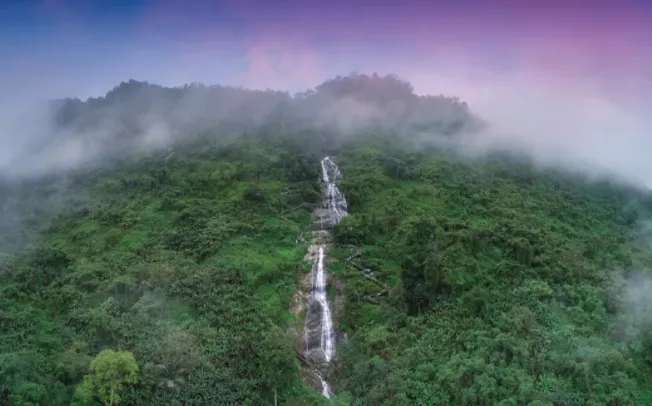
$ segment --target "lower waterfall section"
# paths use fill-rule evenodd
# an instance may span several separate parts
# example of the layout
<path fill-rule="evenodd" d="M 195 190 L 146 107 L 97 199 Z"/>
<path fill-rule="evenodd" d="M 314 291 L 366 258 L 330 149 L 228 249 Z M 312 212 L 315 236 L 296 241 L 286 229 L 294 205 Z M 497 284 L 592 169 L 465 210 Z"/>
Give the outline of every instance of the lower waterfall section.
<path fill-rule="evenodd" d="M 320 317 L 321 322 L 320 349 L 322 350 L 325 362 L 329 362 L 332 358 L 334 346 L 333 338 L 334 336 L 332 316 L 326 290 L 326 273 L 324 263 L 324 246 L 319 246 L 318 251 L 318 257 L 316 263 L 316 269 L 313 273 L 313 292 L 312 299 L 317 301 L 321 310 Z"/>
<path fill-rule="evenodd" d="M 329 365 L 335 353 L 335 333 L 332 313 L 328 295 L 328 277 L 326 259 L 326 252 L 330 239 L 329 229 L 339 222 L 347 213 L 347 205 L 344 196 L 337 187 L 336 182 L 342 177 L 339 168 L 326 156 L 321 162 L 322 172 L 323 200 L 321 206 L 313 212 L 313 225 L 317 230 L 313 232 L 313 237 L 307 255 L 312 261 L 310 294 L 307 299 L 303 340 L 304 344 L 304 357 L 311 363 L 316 379 L 311 380 L 314 386 L 326 397 L 331 397 L 331 387 L 328 381 L 328 373 Z"/>
<path fill-rule="evenodd" d="M 324 241 L 317 241 L 323 244 L 312 245 L 310 251 L 315 253 L 311 274 L 311 291 L 307 301 L 304 331 L 304 355 L 315 367 L 315 374 L 320 386 L 318 390 L 326 396 L 330 397 L 330 386 L 326 380 L 327 368 L 334 355 L 335 337 L 332 314 L 328 297 L 326 267 L 324 263 Z M 316 240 L 321 239 L 316 236 Z"/>

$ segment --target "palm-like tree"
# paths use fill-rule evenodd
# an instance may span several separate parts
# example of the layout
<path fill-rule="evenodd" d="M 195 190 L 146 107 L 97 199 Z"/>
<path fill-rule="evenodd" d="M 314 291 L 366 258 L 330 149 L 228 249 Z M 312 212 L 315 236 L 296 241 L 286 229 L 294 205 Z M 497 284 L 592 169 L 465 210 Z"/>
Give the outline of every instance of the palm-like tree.
<path fill-rule="evenodd" d="M 178 392 L 185 383 L 185 376 L 187 372 L 187 368 L 182 367 L 179 362 L 175 361 L 153 365 L 156 375 L 156 386 L 163 389 Z"/>

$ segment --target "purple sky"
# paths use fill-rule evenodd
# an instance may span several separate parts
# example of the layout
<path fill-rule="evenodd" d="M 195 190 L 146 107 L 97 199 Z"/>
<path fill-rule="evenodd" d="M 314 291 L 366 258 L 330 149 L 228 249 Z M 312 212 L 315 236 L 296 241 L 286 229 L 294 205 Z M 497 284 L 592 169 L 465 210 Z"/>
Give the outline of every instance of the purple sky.
<path fill-rule="evenodd" d="M 652 179 L 652 165 L 649 161 L 652 100 L 652 0 L 517 0 L 398 1 L 228 0 L 221 1 L 163 0 L 133 1 L 7 0 L 0 7 L 0 86 L 0 121 L 30 101 L 45 97 L 100 96 L 121 81 L 132 78 L 171 86 L 196 81 L 212 84 L 231 84 L 259 88 L 281 88 L 294 91 L 314 86 L 331 76 L 353 72 L 395 73 L 413 83 L 418 93 L 453 94 L 467 101 L 474 110 L 495 123 L 498 129 L 557 159 L 563 153 L 595 161 Z"/>
<path fill-rule="evenodd" d="M 418 90 L 438 92 L 438 75 L 454 75 L 467 84 L 492 82 L 496 76 L 516 75 L 546 86 L 592 86 L 613 98 L 628 100 L 639 97 L 640 83 L 650 80 L 652 69 L 652 3 L 637 0 L 597 1 L 576 0 L 528 1 L 493 0 L 429 1 L 306 1 L 290 0 L 268 1 L 237 0 L 223 1 L 75 1 L 67 0 L 11 1 L 0 7 L 0 48 L 4 62 L 0 68 L 2 84 L 17 92 L 31 90 L 84 96 L 101 94 L 119 81 L 132 78 L 170 84 L 197 81 L 295 89 L 313 86 L 326 77 L 353 71 L 391 71 L 414 81 Z"/>

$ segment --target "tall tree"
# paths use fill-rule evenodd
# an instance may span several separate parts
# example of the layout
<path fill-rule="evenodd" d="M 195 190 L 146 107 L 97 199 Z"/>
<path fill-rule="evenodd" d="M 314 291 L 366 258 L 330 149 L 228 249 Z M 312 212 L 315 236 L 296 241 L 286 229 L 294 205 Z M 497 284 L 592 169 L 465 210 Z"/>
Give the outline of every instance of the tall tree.
<path fill-rule="evenodd" d="M 94 397 L 98 397 L 103 403 L 111 406 L 120 402 L 120 393 L 124 385 L 136 383 L 139 367 L 134 358 L 133 353 L 126 351 L 116 351 L 109 349 L 104 349 L 90 363 L 91 374 L 84 376 L 83 383 L 78 386 L 76 390 L 76 396 L 80 403 L 85 404 L 90 403 Z"/>

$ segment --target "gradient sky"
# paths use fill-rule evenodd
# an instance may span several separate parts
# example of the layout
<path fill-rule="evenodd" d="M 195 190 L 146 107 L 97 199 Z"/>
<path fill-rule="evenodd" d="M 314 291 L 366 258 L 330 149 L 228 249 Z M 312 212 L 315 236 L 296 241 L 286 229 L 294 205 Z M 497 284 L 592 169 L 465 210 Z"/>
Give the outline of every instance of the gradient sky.
<path fill-rule="evenodd" d="M 567 86 L 579 76 L 617 97 L 632 97 L 643 80 L 650 80 L 652 73 L 652 0 L 527 0 L 388 1 L 236 0 L 209 1 L 159 0 L 135 1 L 5 0 L 0 7 L 0 75 L 3 87 L 13 93 L 33 94 L 28 87 L 57 95 L 98 96 L 122 80 L 132 78 L 171 85 L 194 81 L 252 86 L 297 89 L 313 86 L 328 76 L 358 71 L 394 72 L 415 82 L 417 90 L 437 92 L 437 82 L 452 74 L 468 86 L 494 80 L 497 75 L 524 75 L 547 84 Z"/>
<path fill-rule="evenodd" d="M 123 80 L 136 79 L 166 85 L 179 85 L 195 81 L 211 84 L 226 84 L 297 91 L 310 88 L 335 75 L 357 72 L 395 73 L 414 84 L 417 93 L 458 95 L 500 132 L 500 137 L 488 139 L 490 143 L 522 143 L 552 163 L 567 155 L 567 163 L 585 159 L 652 185 L 652 114 L 652 0 L 457 0 L 453 1 L 311 0 L 149 0 L 143 1 L 3 0 L 0 7 L 0 141 L 24 136 L 24 122 L 38 122 L 28 104 L 41 98 L 101 96 Z M 20 115 L 22 122 L 7 125 Z"/>

